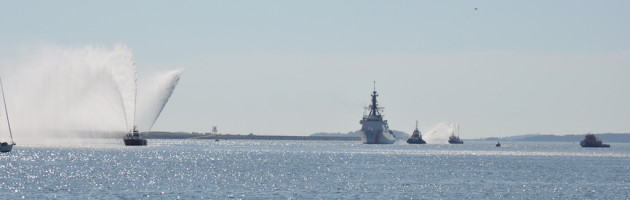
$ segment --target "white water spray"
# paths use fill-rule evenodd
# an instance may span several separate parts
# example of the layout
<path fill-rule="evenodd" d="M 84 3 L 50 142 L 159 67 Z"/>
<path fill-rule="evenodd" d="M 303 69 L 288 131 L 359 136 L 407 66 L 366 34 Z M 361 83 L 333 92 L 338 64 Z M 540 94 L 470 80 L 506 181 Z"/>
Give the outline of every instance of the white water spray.
<path fill-rule="evenodd" d="M 138 129 L 149 132 L 152 128 L 173 92 L 178 82 L 183 71 L 182 69 L 178 69 L 158 74 L 148 77 L 139 83 L 139 87 L 142 90 L 138 90 L 139 99 L 138 97 Z"/>
<path fill-rule="evenodd" d="M 153 89 L 138 88 L 139 93 L 138 102 L 152 102 L 146 99 L 156 98 L 159 103 L 138 106 L 150 114 L 134 116 L 135 103 L 134 98 L 136 87 L 137 75 L 132 53 L 129 48 L 123 45 L 116 45 L 112 48 L 91 45 L 83 47 L 52 47 L 40 48 L 36 51 L 31 51 L 15 61 L 0 61 L 2 67 L 0 72 L 4 75 L 8 106 L 12 112 L 11 120 L 16 140 L 23 142 L 41 142 L 47 138 L 121 137 L 126 132 L 132 128 L 134 119 L 154 123 L 177 83 L 181 70 L 176 73 L 171 72 L 154 77 L 147 77 L 158 84 L 152 85 Z M 162 92 L 156 87 L 163 87 L 161 91 L 169 91 Z M 146 117 L 152 120 L 142 119 Z"/>
<path fill-rule="evenodd" d="M 448 138 L 453 132 L 455 130 L 456 124 L 447 122 L 441 122 L 428 131 L 424 132 L 422 136 L 425 141 L 430 144 L 448 144 Z"/>

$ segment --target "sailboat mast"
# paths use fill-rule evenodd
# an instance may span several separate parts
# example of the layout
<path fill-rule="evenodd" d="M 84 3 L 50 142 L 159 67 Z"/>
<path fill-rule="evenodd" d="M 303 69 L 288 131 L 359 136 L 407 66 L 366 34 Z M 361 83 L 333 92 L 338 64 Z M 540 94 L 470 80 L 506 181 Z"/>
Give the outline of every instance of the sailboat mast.
<path fill-rule="evenodd" d="M 9 117 L 7 108 L 6 101 L 4 93 L 3 85 L 0 77 L 0 87 L 2 94 L 3 101 L 5 110 L 5 114 L 7 118 L 7 122 L 10 135 L 12 145 L 13 143 L 14 145 L 14 141 L 12 135 L 12 131 L 10 125 Z"/>

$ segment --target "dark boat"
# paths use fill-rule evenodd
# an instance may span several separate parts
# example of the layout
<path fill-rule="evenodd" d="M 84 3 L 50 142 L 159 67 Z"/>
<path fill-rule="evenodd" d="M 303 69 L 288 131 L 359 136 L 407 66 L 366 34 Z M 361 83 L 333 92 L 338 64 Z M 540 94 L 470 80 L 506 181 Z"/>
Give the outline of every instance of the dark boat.
<path fill-rule="evenodd" d="M 585 139 L 580 142 L 580 146 L 585 147 L 610 147 L 610 145 L 608 144 L 603 144 L 603 142 L 593 134 L 589 133 L 585 135 Z"/>
<path fill-rule="evenodd" d="M 449 138 L 448 143 L 453 144 L 461 144 L 465 143 L 460 139 L 460 137 L 455 135 L 453 130 L 452 133 L 450 137 Z M 459 126 L 457 126 L 458 134 L 459 132 Z"/>
<path fill-rule="evenodd" d="M 498 141 L 497 144 L 496 143 L 495 147 L 501 147 L 501 145 Z"/>
<path fill-rule="evenodd" d="M 137 101 L 137 82 L 135 82 L 135 87 L 134 104 L 133 115 L 133 128 L 130 132 L 126 134 L 124 138 L 123 138 L 125 146 L 146 146 L 147 144 L 147 140 L 142 138 L 142 136 L 139 132 L 136 125 L 136 121 Z"/>
<path fill-rule="evenodd" d="M 457 136 L 453 135 L 452 134 L 449 138 L 448 142 L 451 144 L 461 144 L 465 143 Z"/>
<path fill-rule="evenodd" d="M 10 125 L 8 112 L 6 104 L 6 100 L 5 98 L 3 86 L 1 80 L 0 81 L 0 88 L 2 91 L 2 98 L 4 106 L 6 116 L 7 120 L 7 124 L 11 140 L 11 142 L 1 142 L 0 145 L 0 152 L 5 153 L 12 151 L 12 147 L 17 144 L 13 141 L 11 126 Z"/>
<path fill-rule="evenodd" d="M 133 130 L 124 137 L 124 142 L 126 146 L 146 146 L 147 144 L 147 140 L 142 138 L 142 137 L 136 127 L 135 125 L 133 129 Z"/>
<path fill-rule="evenodd" d="M 407 143 L 412 144 L 426 144 L 426 143 L 422 138 L 421 133 L 418 129 L 418 121 L 416 121 L 416 128 L 413 133 L 411 137 L 407 140 Z"/>

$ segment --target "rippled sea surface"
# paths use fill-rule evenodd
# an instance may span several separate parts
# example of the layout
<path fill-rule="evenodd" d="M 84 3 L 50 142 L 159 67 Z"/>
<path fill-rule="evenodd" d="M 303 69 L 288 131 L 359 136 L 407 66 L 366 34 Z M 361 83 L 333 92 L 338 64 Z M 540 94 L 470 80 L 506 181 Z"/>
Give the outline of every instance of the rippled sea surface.
<path fill-rule="evenodd" d="M 80 144 L 56 145 L 19 145 L 14 147 L 13 152 L 0 154 L 0 196 L 4 199 L 136 199 L 140 198 L 187 199 L 630 199 L 630 144 L 612 144 L 612 148 L 582 148 L 576 143 L 543 143 L 505 142 L 501 148 L 495 148 L 492 142 L 468 142 L 462 145 L 410 145 L 401 143 L 390 145 L 367 145 L 349 141 L 282 141 L 248 140 L 154 140 L 145 147 L 124 147 L 121 140 L 96 140 Z"/>

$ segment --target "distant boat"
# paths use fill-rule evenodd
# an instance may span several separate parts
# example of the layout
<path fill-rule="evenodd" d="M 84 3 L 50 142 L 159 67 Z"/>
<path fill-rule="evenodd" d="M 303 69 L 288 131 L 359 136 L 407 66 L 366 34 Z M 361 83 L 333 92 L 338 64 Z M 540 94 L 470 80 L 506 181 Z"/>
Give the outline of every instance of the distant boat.
<path fill-rule="evenodd" d="M 17 144 L 13 141 L 12 132 L 10 125 L 9 117 L 7 108 L 6 103 L 3 86 L 0 78 L 0 88 L 2 92 L 2 96 L 5 110 L 5 114 L 7 119 L 7 123 L 11 141 L 10 142 L 1 142 L 0 145 L 0 152 L 2 152 L 4 153 L 12 151 L 12 147 Z"/>
<path fill-rule="evenodd" d="M 142 138 L 136 126 L 134 126 L 132 131 L 129 132 L 123 139 L 126 146 L 146 146 L 147 144 L 147 140 Z"/>
<path fill-rule="evenodd" d="M 585 139 L 580 142 L 580 146 L 585 147 L 610 147 L 610 145 L 608 144 L 603 144 L 603 142 L 593 134 L 589 133 L 585 135 Z"/>
<path fill-rule="evenodd" d="M 408 144 L 426 144 L 426 143 L 422 138 L 421 132 L 418 129 L 418 121 L 416 121 L 416 127 L 412 135 L 407 141 Z"/>
<path fill-rule="evenodd" d="M 133 125 L 133 129 L 128 132 L 123 139 L 126 146 L 146 146 L 147 144 L 147 140 L 141 137 L 143 136 L 139 133 L 139 132 L 135 123 L 136 110 L 137 98 L 137 84 L 136 82 L 134 101 L 134 112 Z"/>
<path fill-rule="evenodd" d="M 458 136 L 455 135 L 453 130 L 452 129 L 451 136 L 449 138 L 448 142 L 451 144 L 463 144 L 464 142 L 460 139 L 459 134 L 459 125 L 457 125 L 458 135 Z"/>
<path fill-rule="evenodd" d="M 360 136 L 362 143 L 367 144 L 393 144 L 396 140 L 395 136 L 388 126 L 387 120 L 383 120 L 383 117 L 380 113 L 378 105 L 376 98 L 378 95 L 374 87 L 374 90 L 371 96 L 371 104 L 369 107 L 370 112 L 368 115 L 364 115 L 360 123 L 362 127 L 360 131 Z"/>
<path fill-rule="evenodd" d="M 501 145 L 498 141 L 497 144 L 496 143 L 495 147 L 501 147 Z"/>

